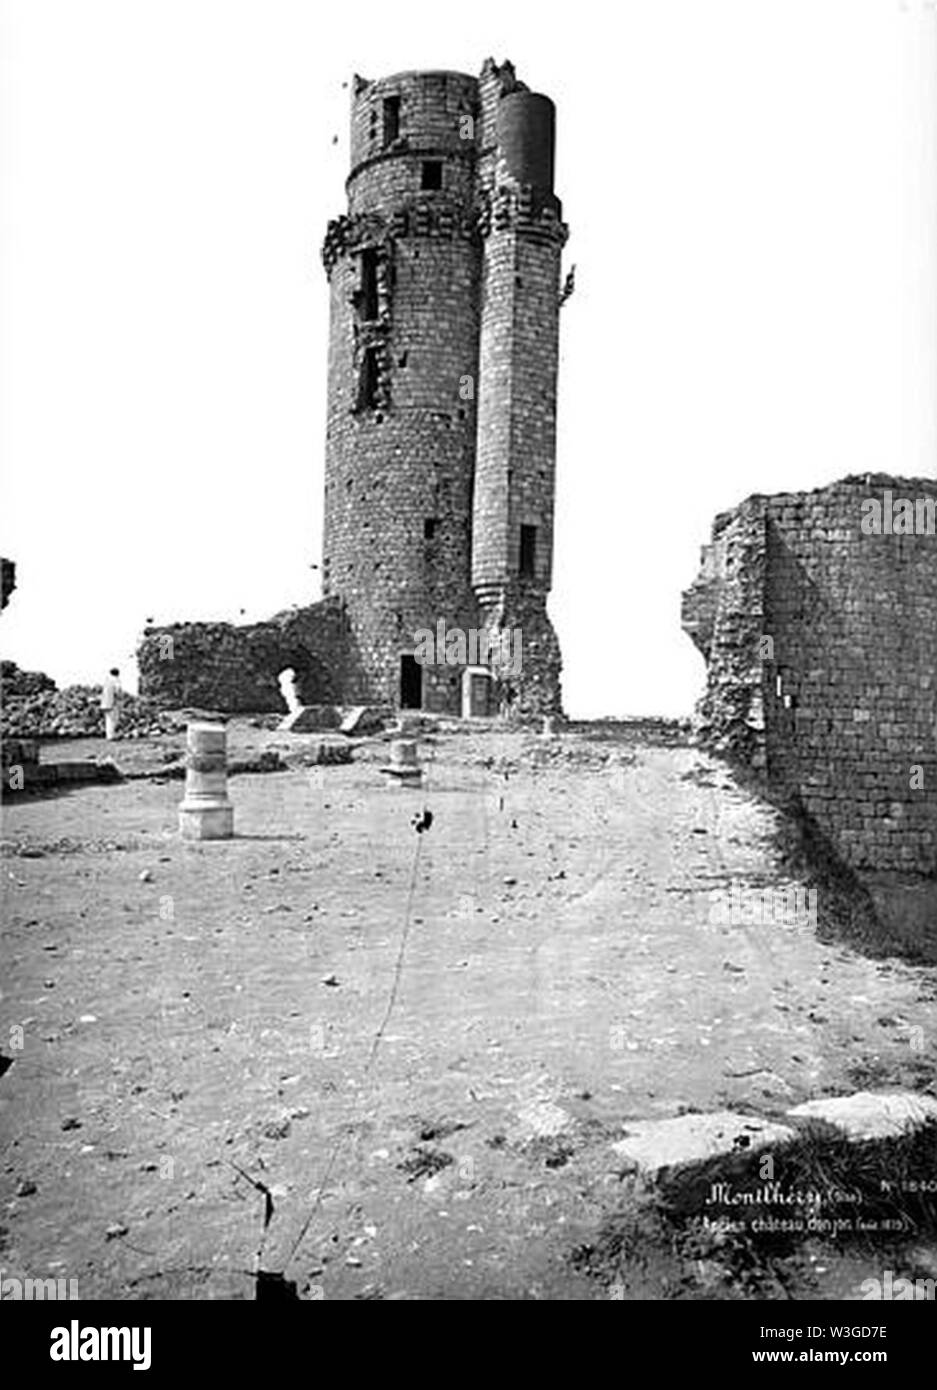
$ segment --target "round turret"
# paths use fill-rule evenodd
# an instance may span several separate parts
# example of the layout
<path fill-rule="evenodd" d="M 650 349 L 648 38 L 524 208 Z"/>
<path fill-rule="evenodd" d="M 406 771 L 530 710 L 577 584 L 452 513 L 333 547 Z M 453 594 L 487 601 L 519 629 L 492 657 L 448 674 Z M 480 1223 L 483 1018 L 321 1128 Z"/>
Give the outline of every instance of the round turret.
<path fill-rule="evenodd" d="M 497 129 L 500 160 L 499 165 L 510 178 L 523 185 L 529 185 L 538 192 L 553 193 L 555 134 L 555 106 L 546 96 L 525 91 L 516 91 L 502 97 L 498 107 Z"/>

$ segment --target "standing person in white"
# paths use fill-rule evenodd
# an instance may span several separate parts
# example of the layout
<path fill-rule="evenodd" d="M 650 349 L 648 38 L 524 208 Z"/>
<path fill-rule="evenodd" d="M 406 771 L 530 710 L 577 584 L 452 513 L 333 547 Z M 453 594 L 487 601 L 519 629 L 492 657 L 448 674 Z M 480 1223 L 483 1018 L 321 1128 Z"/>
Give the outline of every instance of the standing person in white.
<path fill-rule="evenodd" d="M 104 713 L 105 729 L 105 735 L 108 740 L 116 739 L 119 724 L 121 688 L 118 668 L 112 668 L 103 684 L 100 705 Z"/>

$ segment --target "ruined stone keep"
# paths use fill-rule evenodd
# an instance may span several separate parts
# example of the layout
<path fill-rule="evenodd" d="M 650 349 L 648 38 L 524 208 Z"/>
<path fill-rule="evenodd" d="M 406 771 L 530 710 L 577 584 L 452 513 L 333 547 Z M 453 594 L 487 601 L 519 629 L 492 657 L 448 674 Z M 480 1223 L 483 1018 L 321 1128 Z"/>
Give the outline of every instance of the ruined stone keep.
<path fill-rule="evenodd" d="M 142 691 L 170 705 L 201 704 L 232 710 L 281 708 L 275 674 L 286 664 L 295 668 L 303 701 L 529 717 L 561 712 L 560 650 L 546 607 L 552 575 L 560 262 L 567 231 L 554 189 L 554 103 L 520 83 L 511 64 L 487 60 L 478 78 L 455 72 L 408 72 L 375 81 L 354 77 L 351 105 L 351 169 L 346 182 L 348 212 L 329 223 L 321 252 L 330 292 L 322 601 L 252 626 L 181 624 L 147 631 L 138 652 Z M 465 633 L 466 651 L 435 641 L 430 662 L 420 634 Z"/>
<path fill-rule="evenodd" d="M 465 664 L 421 664 L 414 656 L 419 631 L 484 630 L 495 640 L 504 629 L 522 630 L 521 671 L 498 669 L 499 642 L 492 641 L 496 704 L 531 714 L 559 709 L 559 649 L 546 609 L 552 566 L 560 259 L 567 232 L 553 187 L 554 106 L 518 81 L 511 66 L 487 61 L 479 79 L 453 72 L 409 72 L 377 81 L 353 80 L 348 212 L 329 225 L 322 254 L 331 289 L 323 567 L 325 596 L 338 597 L 348 618 L 351 642 L 345 698 L 459 713 Z M 487 711 L 485 683 L 475 694 Z"/>

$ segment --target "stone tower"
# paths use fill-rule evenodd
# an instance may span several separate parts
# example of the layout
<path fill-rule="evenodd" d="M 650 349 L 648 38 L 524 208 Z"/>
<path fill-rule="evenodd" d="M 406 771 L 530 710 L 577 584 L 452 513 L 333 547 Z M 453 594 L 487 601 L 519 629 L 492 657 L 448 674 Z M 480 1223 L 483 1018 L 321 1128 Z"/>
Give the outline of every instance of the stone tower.
<path fill-rule="evenodd" d="M 331 286 L 323 566 L 324 596 L 341 601 L 350 637 L 343 698 L 444 712 L 552 713 L 560 710 L 560 650 L 546 611 L 552 565 L 560 256 L 567 233 L 553 188 L 554 104 L 517 81 L 512 67 L 487 61 L 479 79 L 455 72 L 409 72 L 376 81 L 353 79 L 348 213 L 329 224 L 322 255 Z M 467 645 L 435 643 L 428 660 L 422 634 L 466 635 Z"/>

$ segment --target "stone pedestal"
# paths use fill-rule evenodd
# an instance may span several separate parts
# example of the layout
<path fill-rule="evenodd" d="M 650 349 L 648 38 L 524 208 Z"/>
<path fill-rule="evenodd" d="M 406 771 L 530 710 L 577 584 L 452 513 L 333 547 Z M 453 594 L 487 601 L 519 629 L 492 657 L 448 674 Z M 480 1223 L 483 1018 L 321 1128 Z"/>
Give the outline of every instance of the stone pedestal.
<path fill-rule="evenodd" d="M 179 826 L 182 839 L 229 839 L 233 834 L 234 809 L 227 795 L 226 730 L 223 725 L 202 721 L 193 721 L 188 725 L 187 734 L 185 796 L 179 807 Z"/>
<path fill-rule="evenodd" d="M 422 778 L 422 770 L 417 757 L 417 742 L 411 739 L 398 738 L 391 741 L 390 749 L 390 763 L 379 770 L 388 777 L 388 785 L 420 785 Z"/>

